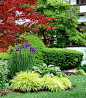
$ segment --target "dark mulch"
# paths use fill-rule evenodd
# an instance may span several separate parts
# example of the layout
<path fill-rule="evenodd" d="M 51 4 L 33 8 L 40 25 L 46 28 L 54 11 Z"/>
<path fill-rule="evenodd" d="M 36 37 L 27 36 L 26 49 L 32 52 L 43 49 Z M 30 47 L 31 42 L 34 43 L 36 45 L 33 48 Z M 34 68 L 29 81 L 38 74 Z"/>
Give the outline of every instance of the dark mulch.
<path fill-rule="evenodd" d="M 9 93 L 12 92 L 13 94 L 18 94 L 18 93 L 26 93 L 26 92 L 18 91 L 18 90 L 13 91 L 9 89 L 8 90 L 2 90 L 2 91 L 0 91 L 0 97 L 1 97 L 5 95 L 6 96 Z M 39 90 L 39 91 L 31 91 L 31 93 L 36 92 L 39 93 L 43 91 L 44 92 L 44 91 L 49 91 L 49 90 Z M 75 87 L 73 86 L 71 89 L 66 89 L 66 90 L 72 91 L 72 90 L 75 90 Z M 63 91 L 63 90 L 62 91 Z M 50 91 L 51 92 L 51 91 Z M 28 92 L 27 93 L 28 93 Z"/>

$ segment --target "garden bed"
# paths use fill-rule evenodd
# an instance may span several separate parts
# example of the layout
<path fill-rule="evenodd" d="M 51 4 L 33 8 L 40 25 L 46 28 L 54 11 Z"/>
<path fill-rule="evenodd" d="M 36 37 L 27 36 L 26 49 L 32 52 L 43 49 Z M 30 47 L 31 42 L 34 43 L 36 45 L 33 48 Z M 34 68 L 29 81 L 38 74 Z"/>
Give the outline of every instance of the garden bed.
<path fill-rule="evenodd" d="M 2 96 L 2 98 L 22 98 L 23 95 L 23 98 L 28 98 L 29 95 L 29 98 L 86 98 L 86 88 L 85 90 L 86 85 L 85 80 L 86 82 L 86 76 L 76 75 L 72 75 L 74 76 L 69 76 L 69 78 L 73 85 L 73 88 L 71 90 L 63 91 L 54 92 L 44 91 L 35 92 L 31 93 L 32 92 L 26 93 L 12 92 L 11 92 L 6 96 Z"/>

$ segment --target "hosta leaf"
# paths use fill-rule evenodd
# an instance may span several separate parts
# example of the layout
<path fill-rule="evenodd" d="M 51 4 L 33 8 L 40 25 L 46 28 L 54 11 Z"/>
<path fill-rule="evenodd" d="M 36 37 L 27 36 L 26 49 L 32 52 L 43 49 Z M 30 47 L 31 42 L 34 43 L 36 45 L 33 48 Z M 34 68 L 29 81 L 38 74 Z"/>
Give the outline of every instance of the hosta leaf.
<path fill-rule="evenodd" d="M 48 68 L 54 67 L 56 65 L 49 65 Z"/>
<path fill-rule="evenodd" d="M 54 74 L 52 73 L 48 75 L 52 76 L 50 77 L 54 77 Z"/>

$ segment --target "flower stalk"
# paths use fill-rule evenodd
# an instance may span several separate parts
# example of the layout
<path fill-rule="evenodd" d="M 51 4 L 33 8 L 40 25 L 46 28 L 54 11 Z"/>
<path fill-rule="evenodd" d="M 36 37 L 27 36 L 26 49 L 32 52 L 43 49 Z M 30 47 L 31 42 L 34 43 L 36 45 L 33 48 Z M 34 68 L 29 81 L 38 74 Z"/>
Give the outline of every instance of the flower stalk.
<path fill-rule="evenodd" d="M 20 48 L 16 48 L 16 52 L 15 53 L 13 49 L 10 50 L 12 51 L 10 51 L 12 55 L 11 56 L 9 64 L 8 62 L 9 66 L 10 71 L 11 70 L 9 74 L 9 77 L 12 78 L 15 74 L 17 72 L 22 71 L 31 70 L 32 66 L 34 66 L 34 64 L 35 58 L 32 57 L 34 57 L 32 53 L 33 52 L 37 52 L 37 50 L 36 50 L 32 47 L 30 47 L 31 46 L 30 43 L 29 45 L 27 41 L 25 47 L 23 43 L 21 44 L 23 45 L 18 47 Z M 25 49 L 28 47 L 29 47 L 31 48 L 30 49 L 29 51 Z M 18 42 L 15 44 L 18 45 Z M 21 51 L 23 48 L 23 52 Z"/>

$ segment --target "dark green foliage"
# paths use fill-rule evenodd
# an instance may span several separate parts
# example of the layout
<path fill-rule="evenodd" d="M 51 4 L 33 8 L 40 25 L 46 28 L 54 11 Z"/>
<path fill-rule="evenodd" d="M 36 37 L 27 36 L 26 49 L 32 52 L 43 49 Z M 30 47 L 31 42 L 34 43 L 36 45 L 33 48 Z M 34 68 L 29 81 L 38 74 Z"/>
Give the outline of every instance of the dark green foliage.
<path fill-rule="evenodd" d="M 82 65 L 84 66 L 78 67 L 77 66 L 77 70 L 82 69 L 86 72 L 86 64 Z"/>
<path fill-rule="evenodd" d="M 45 63 L 48 65 L 52 64 L 53 65 L 59 66 L 61 70 L 65 70 L 70 69 L 77 67 L 80 67 L 81 66 L 81 62 L 83 58 L 83 53 L 78 51 L 73 50 L 63 49 L 57 48 L 59 49 L 53 48 L 47 48 L 49 49 L 45 48 L 47 49 L 43 49 L 43 55 L 42 53 L 44 62 Z"/>
<path fill-rule="evenodd" d="M 85 25 L 82 26 L 82 29 L 84 29 L 83 33 L 86 33 L 86 22 L 81 22 Z"/>
<path fill-rule="evenodd" d="M 7 66 L 8 61 L 3 59 L 4 60 L 0 60 L 0 89 L 4 89 L 5 88 L 6 89 L 9 85 L 7 77 L 9 71 L 8 68 L 8 64 Z"/>
<path fill-rule="evenodd" d="M 63 73 L 62 74 L 60 68 L 54 65 L 51 65 L 47 66 L 44 62 L 43 65 L 39 65 L 39 64 L 35 66 L 33 66 L 33 69 L 34 71 L 39 73 L 42 77 L 47 74 L 48 74 L 52 77 L 56 76 L 61 77 L 67 77 L 67 75 Z"/>
<path fill-rule="evenodd" d="M 63 48 L 66 46 L 64 45 L 71 45 L 69 44 L 75 42 L 76 44 L 85 45 L 86 45 L 86 33 L 83 33 L 85 34 L 79 32 L 79 31 L 75 28 L 79 26 L 77 25 L 82 23 L 78 22 L 78 20 L 76 19 L 80 18 L 76 16 L 75 11 L 75 10 L 79 10 L 79 6 L 78 5 L 76 6 L 75 4 L 74 9 L 71 10 L 71 5 L 67 3 L 63 2 L 63 0 L 44 0 L 46 1 L 42 0 L 37 0 L 39 3 L 36 11 L 40 13 L 42 13 L 48 17 L 56 17 L 57 19 L 58 20 L 51 20 L 55 22 L 56 21 L 58 26 L 59 27 L 55 27 L 53 30 L 53 32 L 48 32 L 48 34 L 52 35 L 56 35 L 57 39 L 56 47 Z M 69 13 L 65 10 L 70 10 Z M 50 45 L 53 46 L 53 44 Z"/>
<path fill-rule="evenodd" d="M 35 58 L 35 62 L 39 64 L 43 63 L 42 53 L 42 49 L 45 48 L 46 48 L 46 47 L 40 38 L 36 35 L 31 35 L 28 33 L 25 34 L 20 36 L 19 39 L 24 38 L 26 38 L 27 39 L 29 44 L 38 51 L 35 53 L 34 51 L 33 54 L 35 54 L 36 60 Z M 7 52 L 9 55 L 10 53 L 10 49 L 14 49 L 19 48 L 17 47 L 22 45 L 20 44 L 18 45 L 14 46 L 16 47 L 9 46 L 9 48 Z M 26 50 L 28 51 L 30 49 L 29 46 Z M 27 34 L 29 35 L 26 35 Z M 23 51 L 23 50 L 22 49 L 22 51 Z"/>

